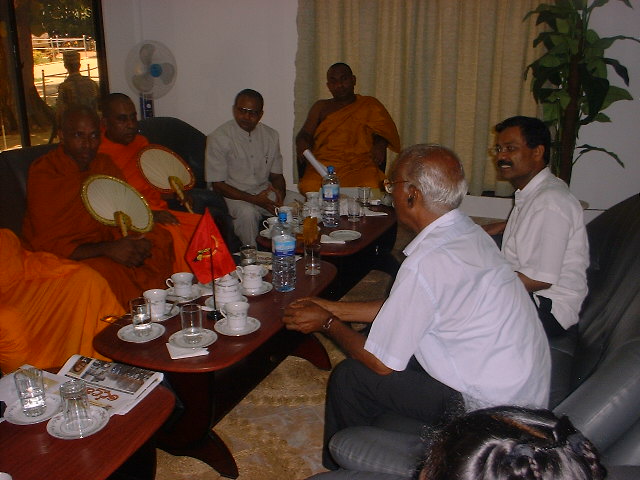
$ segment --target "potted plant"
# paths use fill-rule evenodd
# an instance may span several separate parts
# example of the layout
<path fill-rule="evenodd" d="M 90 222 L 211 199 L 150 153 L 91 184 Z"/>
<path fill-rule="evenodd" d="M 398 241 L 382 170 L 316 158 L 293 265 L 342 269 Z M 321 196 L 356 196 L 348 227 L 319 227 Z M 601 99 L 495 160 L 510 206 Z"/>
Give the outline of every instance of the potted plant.
<path fill-rule="evenodd" d="M 537 15 L 536 24 L 544 24 L 547 28 L 537 36 L 533 43 L 534 47 L 542 43 L 546 51 L 542 56 L 529 65 L 525 71 L 525 79 L 530 71 L 532 78 L 531 90 L 536 101 L 543 109 L 543 120 L 552 130 L 552 146 L 550 166 L 556 175 L 569 184 L 573 164 L 585 153 L 596 150 L 608 154 L 624 167 L 623 163 L 616 154 L 603 148 L 585 144 L 578 146 L 579 154 L 573 159 L 580 127 L 593 122 L 610 122 L 610 118 L 602 112 L 616 101 L 633 99 L 627 90 L 610 84 L 607 78 L 609 65 L 623 79 L 625 86 L 629 84 L 628 70 L 616 60 L 605 57 L 605 51 L 617 40 L 626 39 L 640 41 L 634 37 L 620 36 L 602 38 L 593 30 L 589 28 L 590 17 L 594 9 L 604 6 L 610 0 L 594 0 L 589 4 L 588 0 L 558 0 L 551 4 L 542 4 L 525 16 L 525 20 L 532 15 Z M 630 0 L 619 0 L 631 8 Z"/>

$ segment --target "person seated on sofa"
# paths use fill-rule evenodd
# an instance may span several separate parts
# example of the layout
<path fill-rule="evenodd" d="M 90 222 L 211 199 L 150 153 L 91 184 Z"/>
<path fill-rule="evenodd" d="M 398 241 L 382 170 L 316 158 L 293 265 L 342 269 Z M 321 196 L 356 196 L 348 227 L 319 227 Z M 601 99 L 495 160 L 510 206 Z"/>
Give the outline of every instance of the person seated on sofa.
<path fill-rule="evenodd" d="M 356 79 L 350 67 L 344 63 L 336 63 L 327 70 L 327 86 L 333 97 L 317 101 L 311 108 L 304 124 L 296 137 L 296 147 L 298 166 L 301 177 L 298 187 L 301 192 L 319 191 L 322 179 L 314 168 L 307 168 L 303 152 L 308 148 L 321 164 L 334 166 L 342 187 L 368 186 L 379 189 L 385 176 L 382 166 L 386 163 L 386 152 L 388 147 L 395 152 L 400 151 L 400 141 L 396 125 L 384 106 L 374 97 L 354 94 Z"/>
<path fill-rule="evenodd" d="M 3 273 L 0 277 L 0 371 L 5 374 L 13 371 L 25 363 L 41 368 L 62 366 L 70 356 L 77 353 L 96 358 L 104 358 L 95 351 L 92 344 L 94 336 L 109 324 L 99 319 L 111 315 L 123 315 L 125 311 L 118 301 L 104 278 L 95 271 L 82 263 L 61 259 L 49 252 L 32 252 L 24 249 L 16 235 L 8 229 L 0 229 L 0 263 L 3 267 Z"/>
<path fill-rule="evenodd" d="M 473 411 L 453 418 L 440 428 L 427 428 L 423 435 L 391 433 L 372 427 L 354 427 L 338 433 L 329 445 L 343 468 L 337 471 L 314 475 L 310 480 L 336 480 L 354 478 L 365 480 L 409 480 L 417 476 L 418 480 L 511 480 L 536 478 L 547 480 L 601 480 L 608 477 L 596 447 L 576 429 L 567 416 L 559 418 L 549 410 L 510 406 L 498 406 Z M 374 464 L 375 471 L 365 470 Z"/>
<path fill-rule="evenodd" d="M 551 337 L 560 335 L 577 322 L 582 303 L 587 294 L 586 270 L 589 264 L 589 248 L 582 207 L 563 181 L 554 176 L 548 168 L 551 138 L 548 128 L 537 118 L 515 116 L 507 119 L 496 125 L 495 161 L 499 176 L 509 181 L 515 189 L 515 205 L 507 221 L 489 225 L 484 228 L 492 235 L 504 232 L 501 249 L 534 301 L 547 335 Z"/>
<path fill-rule="evenodd" d="M 155 227 L 145 234 L 122 237 L 118 228 L 104 225 L 93 218 L 82 203 L 81 194 L 83 182 L 90 176 L 99 174 L 108 175 L 123 179 L 122 172 L 116 167 L 108 156 L 97 153 L 100 142 L 100 129 L 98 115 L 87 107 L 72 107 L 64 117 L 59 134 L 61 142 L 58 147 L 36 160 L 30 167 L 27 184 L 27 204 L 22 233 L 32 249 L 48 251 L 60 257 L 84 262 L 102 275 L 107 281 L 120 303 L 126 308 L 130 299 L 139 296 L 146 289 L 164 287 L 166 278 L 173 274 L 174 252 L 171 235 L 165 230 Z"/>
<path fill-rule="evenodd" d="M 234 119 L 222 124 L 207 137 L 205 161 L 205 175 L 207 182 L 212 182 L 212 187 L 224 196 L 229 211 L 233 219 L 235 232 L 243 244 L 255 245 L 260 223 L 264 216 L 275 215 L 275 208 L 304 198 L 295 192 L 287 191 L 283 171 L 278 132 L 260 121 L 263 115 L 264 100 L 259 92 L 245 88 L 236 95 L 232 109 Z"/>
<path fill-rule="evenodd" d="M 332 302 L 315 298 L 298 300 L 285 310 L 284 321 L 286 328 L 306 333 L 321 332 L 333 339 L 350 357 L 335 368 L 329 380 L 325 413 L 323 464 L 331 470 L 337 467 L 327 447 L 334 434 L 348 427 L 371 425 L 384 414 L 395 413 L 429 425 L 441 422 L 447 411 L 462 405 L 467 409 L 510 403 L 541 407 L 547 405 L 550 385 L 550 357 L 548 343 L 534 307 L 521 283 L 492 240 L 458 208 L 468 188 L 462 166 L 454 152 L 439 145 L 417 145 L 402 151 L 386 186 L 393 199 L 398 219 L 418 235 L 405 249 L 406 256 L 386 301 L 358 302 Z M 373 322 L 368 338 L 352 329 L 346 322 Z"/>

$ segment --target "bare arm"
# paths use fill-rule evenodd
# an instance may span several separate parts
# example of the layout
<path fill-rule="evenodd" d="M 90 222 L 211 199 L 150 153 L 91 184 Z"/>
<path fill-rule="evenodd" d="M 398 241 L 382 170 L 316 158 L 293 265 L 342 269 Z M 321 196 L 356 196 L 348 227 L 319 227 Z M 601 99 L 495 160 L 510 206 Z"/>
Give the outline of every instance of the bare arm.
<path fill-rule="evenodd" d="M 307 149 L 311 150 L 314 144 L 314 138 L 315 132 L 321 120 L 322 101 L 317 101 L 311 108 L 304 124 L 296 136 L 296 149 L 298 165 L 301 168 L 305 163 L 305 159 L 302 154 Z"/>
<path fill-rule="evenodd" d="M 551 284 L 549 283 L 538 281 L 530 278 L 520 272 L 516 272 L 518 276 L 524 285 L 526 290 L 530 293 L 550 288 Z"/>
<path fill-rule="evenodd" d="M 507 221 L 501 221 L 503 222 L 499 222 L 482 225 L 482 228 L 490 235 L 495 235 L 503 233 L 505 229 Z"/>
<path fill-rule="evenodd" d="M 376 357 L 364 349 L 366 337 L 342 322 L 338 316 L 309 300 L 300 300 L 290 305 L 286 310 L 283 320 L 287 329 L 300 331 L 304 333 L 321 332 L 329 336 L 351 357 L 358 360 L 375 372 L 381 375 L 386 375 L 394 371 L 385 365 Z"/>
<path fill-rule="evenodd" d="M 254 204 L 263 208 L 275 215 L 275 207 L 279 205 L 269 198 L 268 193 L 273 189 L 270 187 L 255 195 L 245 192 L 223 182 L 212 182 L 212 187 L 222 195 L 227 198 L 243 201 Z"/>
<path fill-rule="evenodd" d="M 364 302 L 336 302 L 314 297 L 302 300 L 308 300 L 320 306 L 324 309 L 341 318 L 344 322 L 365 323 L 372 323 L 383 304 L 385 300 L 379 300 Z"/>
<path fill-rule="evenodd" d="M 388 142 L 385 138 L 375 134 L 373 135 L 372 158 L 375 164 L 380 168 L 386 161 L 386 153 Z"/>
<path fill-rule="evenodd" d="M 271 173 L 269 176 L 269 180 L 273 188 L 273 190 L 276 195 L 276 202 L 280 207 L 284 201 L 286 194 L 286 182 L 284 176 L 281 174 L 277 174 Z"/>
<path fill-rule="evenodd" d="M 120 264 L 130 267 L 137 267 L 143 265 L 145 260 L 151 255 L 151 249 L 152 245 L 149 240 L 140 236 L 128 236 L 120 239 L 108 242 L 89 243 L 78 246 L 70 256 L 69 258 L 73 260 L 80 260 L 98 257 L 106 257 Z"/>

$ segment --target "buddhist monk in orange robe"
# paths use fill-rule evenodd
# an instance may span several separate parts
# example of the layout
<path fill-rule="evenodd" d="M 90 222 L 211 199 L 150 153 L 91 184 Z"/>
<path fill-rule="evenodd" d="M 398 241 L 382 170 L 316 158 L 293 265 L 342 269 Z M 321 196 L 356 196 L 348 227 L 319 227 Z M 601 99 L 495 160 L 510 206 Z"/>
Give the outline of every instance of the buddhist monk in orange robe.
<path fill-rule="evenodd" d="M 297 186 L 302 193 L 319 190 L 322 179 L 315 169 L 305 163 L 303 152 L 307 149 L 311 150 L 317 160 L 325 166 L 334 165 L 341 187 L 369 186 L 373 188 L 381 188 L 385 175 L 381 168 L 386 160 L 386 147 L 395 152 L 400 152 L 400 141 L 397 129 L 391 117 L 383 105 L 374 97 L 355 95 L 354 90 L 356 79 L 348 65 L 339 62 L 330 67 L 327 73 L 327 86 L 334 98 L 317 101 L 310 110 L 304 125 L 296 137 L 296 146 L 299 168 L 304 168 L 304 173 Z"/>
<path fill-rule="evenodd" d="M 169 210 L 167 203 L 162 197 L 160 190 L 149 183 L 140 170 L 137 160 L 140 150 L 150 143 L 144 136 L 137 134 L 138 128 L 137 112 L 131 100 L 125 94 L 115 93 L 109 95 L 102 103 L 103 122 L 103 133 L 99 152 L 109 155 L 116 166 L 123 172 L 125 180 L 140 192 L 152 209 L 154 216 L 154 221 L 170 232 L 173 238 L 176 260 L 174 271 L 190 271 L 189 267 L 184 258 L 187 247 L 201 216 L 185 212 Z"/>
<path fill-rule="evenodd" d="M 59 147 L 35 161 L 30 168 L 27 187 L 27 209 L 22 233 L 32 249 L 52 252 L 60 257 L 84 262 L 103 276 L 122 305 L 126 307 L 130 299 L 141 295 L 144 290 L 164 287 L 166 278 L 171 275 L 174 258 L 172 239 L 166 230 L 156 228 L 144 234 L 132 234 L 123 238 L 118 228 L 101 224 L 90 215 L 81 200 L 82 183 L 90 176 L 98 174 L 110 175 L 122 179 L 122 174 L 108 156 L 97 153 L 100 140 L 99 121 L 96 114 L 87 108 L 78 107 L 70 109 L 59 132 L 61 143 Z"/>
<path fill-rule="evenodd" d="M 121 315 L 125 312 L 103 277 L 95 271 L 81 263 L 62 259 L 50 253 L 25 251 L 14 233 L 6 229 L 0 229 L 0 263 L 2 267 L 0 278 L 0 371 L 8 373 L 27 363 L 40 368 L 61 367 L 73 353 L 104 359 L 93 348 L 92 342 L 95 335 L 109 324 L 99 319 L 111 315 Z"/>

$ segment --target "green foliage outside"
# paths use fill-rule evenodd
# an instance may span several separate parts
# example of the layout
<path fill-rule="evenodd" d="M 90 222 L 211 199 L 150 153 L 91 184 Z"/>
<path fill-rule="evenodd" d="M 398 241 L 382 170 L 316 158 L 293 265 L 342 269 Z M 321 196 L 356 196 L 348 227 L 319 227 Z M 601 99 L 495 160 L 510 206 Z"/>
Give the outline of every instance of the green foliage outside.
<path fill-rule="evenodd" d="M 55 36 L 64 37 L 82 37 L 82 35 L 93 36 L 93 28 L 91 6 L 91 0 L 31 0 L 31 16 L 32 22 L 31 29 L 33 34 L 40 35 L 46 31 L 51 38 Z"/>

